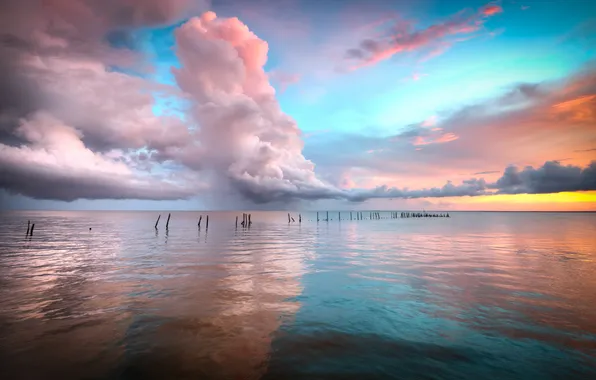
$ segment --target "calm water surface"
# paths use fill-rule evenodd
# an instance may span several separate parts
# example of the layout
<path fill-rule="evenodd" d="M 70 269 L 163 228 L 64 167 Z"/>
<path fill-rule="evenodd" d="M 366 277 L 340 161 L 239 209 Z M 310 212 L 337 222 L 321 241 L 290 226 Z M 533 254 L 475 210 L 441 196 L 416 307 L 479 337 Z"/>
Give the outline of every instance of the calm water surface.
<path fill-rule="evenodd" d="M 163 212 L 158 232 L 153 228 L 158 212 L 17 212 L 0 214 L 0 379 L 526 379 L 596 379 L 596 214 L 496 213 L 452 213 L 450 219 L 390 219 L 354 221 L 349 220 L 316 222 L 314 214 L 303 214 L 303 222 L 288 225 L 286 213 L 252 213 L 253 224 L 250 229 L 234 228 L 235 213 L 210 213 L 209 231 L 197 229 L 198 212 L 173 213 L 167 234 Z M 33 237 L 26 239 L 27 219 L 36 224 Z"/>

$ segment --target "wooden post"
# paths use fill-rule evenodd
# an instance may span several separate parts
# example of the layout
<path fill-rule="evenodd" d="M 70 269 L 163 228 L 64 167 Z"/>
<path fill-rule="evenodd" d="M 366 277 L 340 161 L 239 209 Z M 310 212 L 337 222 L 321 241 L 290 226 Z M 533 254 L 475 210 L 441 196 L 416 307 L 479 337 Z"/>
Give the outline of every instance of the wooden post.
<path fill-rule="evenodd" d="M 317 212 L 317 222 L 319 222 L 319 212 Z"/>
<path fill-rule="evenodd" d="M 338 220 L 341 221 L 341 212 L 338 212 Z"/>
<path fill-rule="evenodd" d="M 329 213 L 327 210 L 326 215 L 326 220 L 328 223 L 329 219 Z"/>
<path fill-rule="evenodd" d="M 26 233 L 26 236 L 28 236 L 30 231 L 30 221 L 29 219 Z"/>
<path fill-rule="evenodd" d="M 352 218 L 352 212 L 350 212 L 350 220 L 354 220 Z"/>
<path fill-rule="evenodd" d="M 157 221 L 156 221 L 155 225 L 155 229 L 159 228 L 158 227 L 158 225 L 161 215 L 158 215 Z"/>
<path fill-rule="evenodd" d="M 236 229 L 237 228 L 238 222 L 238 216 L 236 216 L 235 225 Z"/>
<path fill-rule="evenodd" d="M 169 223 L 171 215 L 172 214 L 168 214 L 168 218 L 166 224 L 166 231 L 169 227 Z"/>
<path fill-rule="evenodd" d="M 290 213 L 288 213 L 288 223 L 291 223 L 291 220 Z"/>
<path fill-rule="evenodd" d="M 202 215 L 201 214 L 198 222 L 198 228 L 200 229 L 202 219 Z"/>
<path fill-rule="evenodd" d="M 302 220 L 301 215 L 300 213 L 299 215 L 299 222 L 300 224 Z"/>
<path fill-rule="evenodd" d="M 251 214 L 248 214 L 248 225 L 250 226 L 252 223 L 251 218 Z"/>
<path fill-rule="evenodd" d="M 208 229 L 209 221 L 209 215 L 207 215 L 206 218 L 206 230 Z"/>
<path fill-rule="evenodd" d="M 31 227 L 30 233 L 29 236 L 33 236 L 33 233 L 35 225 L 34 222 Z"/>

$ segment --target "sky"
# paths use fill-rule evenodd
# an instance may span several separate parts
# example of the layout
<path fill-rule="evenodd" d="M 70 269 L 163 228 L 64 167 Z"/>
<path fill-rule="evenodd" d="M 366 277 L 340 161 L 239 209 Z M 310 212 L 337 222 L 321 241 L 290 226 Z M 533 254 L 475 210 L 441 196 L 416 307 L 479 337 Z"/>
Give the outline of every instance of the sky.
<path fill-rule="evenodd" d="M 273 209 L 348 210 L 367 209 L 529 211 L 596 211 L 596 2 L 571 0 L 560 1 L 392 0 L 345 1 L 283 0 L 4 0 L 0 6 L 0 209 L 103 209 L 162 210 Z"/>

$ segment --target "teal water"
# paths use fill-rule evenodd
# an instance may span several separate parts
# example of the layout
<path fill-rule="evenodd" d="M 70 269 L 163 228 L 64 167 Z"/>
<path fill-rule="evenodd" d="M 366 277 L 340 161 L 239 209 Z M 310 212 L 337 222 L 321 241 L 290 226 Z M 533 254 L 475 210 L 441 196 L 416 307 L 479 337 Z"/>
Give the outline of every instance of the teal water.
<path fill-rule="evenodd" d="M 235 213 L 210 213 L 209 230 L 205 230 L 205 212 L 173 212 L 168 231 L 164 230 L 167 214 L 162 213 L 158 231 L 153 228 L 158 212 L 13 212 L 0 214 L 0 379 L 491 379 L 596 379 L 596 213 L 452 213 L 450 218 L 391 219 L 387 211 L 380 220 L 350 220 L 350 213 L 330 213 L 330 222 L 317 221 L 315 213 L 292 214 L 296 222 L 288 224 L 287 213 L 253 212 L 251 229 L 235 227 Z M 33 237 L 25 237 L 28 220 L 36 224 Z M 204 215 L 200 231 L 196 220 Z"/>

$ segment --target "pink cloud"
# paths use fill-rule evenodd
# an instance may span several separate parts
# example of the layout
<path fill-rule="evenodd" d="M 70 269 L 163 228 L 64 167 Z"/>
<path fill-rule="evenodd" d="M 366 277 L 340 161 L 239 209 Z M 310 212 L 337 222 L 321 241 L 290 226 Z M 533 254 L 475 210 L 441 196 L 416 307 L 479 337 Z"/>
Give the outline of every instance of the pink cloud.
<path fill-rule="evenodd" d="M 492 16 L 503 12 L 503 10 L 501 6 L 495 4 L 492 4 L 485 6 L 482 11 L 482 13 L 486 16 Z"/>
<path fill-rule="evenodd" d="M 456 140 L 460 137 L 452 133 L 440 133 L 429 136 L 425 137 L 421 136 L 417 136 L 414 140 L 412 144 L 415 146 L 419 146 L 433 144 L 439 144 L 451 142 Z M 440 132 L 440 128 L 439 131 Z"/>
<path fill-rule="evenodd" d="M 448 37 L 464 34 L 470 34 L 480 29 L 484 23 L 486 18 L 494 15 L 500 12 L 501 8 L 495 5 L 488 5 L 479 12 L 469 15 L 465 15 L 461 12 L 445 22 L 433 25 L 421 30 L 415 31 L 408 27 L 398 26 L 389 30 L 387 35 L 382 38 L 368 39 L 362 40 L 358 47 L 350 49 L 345 53 L 348 59 L 360 61 L 351 67 L 354 69 L 375 64 L 397 54 L 426 48 L 439 42 L 440 50 L 434 52 L 439 54 L 451 45 L 443 40 Z"/>
<path fill-rule="evenodd" d="M 275 92 L 263 67 L 267 60 L 268 45 L 237 18 L 219 18 L 212 12 L 207 12 L 202 17 L 193 18 L 176 30 L 177 54 L 182 67 L 173 69 L 178 86 L 192 98 L 193 104 L 192 116 L 201 127 L 196 136 L 200 144 L 199 148 L 182 153 L 187 159 L 195 162 L 194 167 L 214 173 L 218 183 L 256 202 L 283 200 L 293 197 L 318 197 L 340 196 L 341 191 L 323 182 L 315 176 L 313 163 L 305 159 L 302 153 L 303 144 L 300 131 L 292 118 L 283 113 L 275 97 Z"/>

